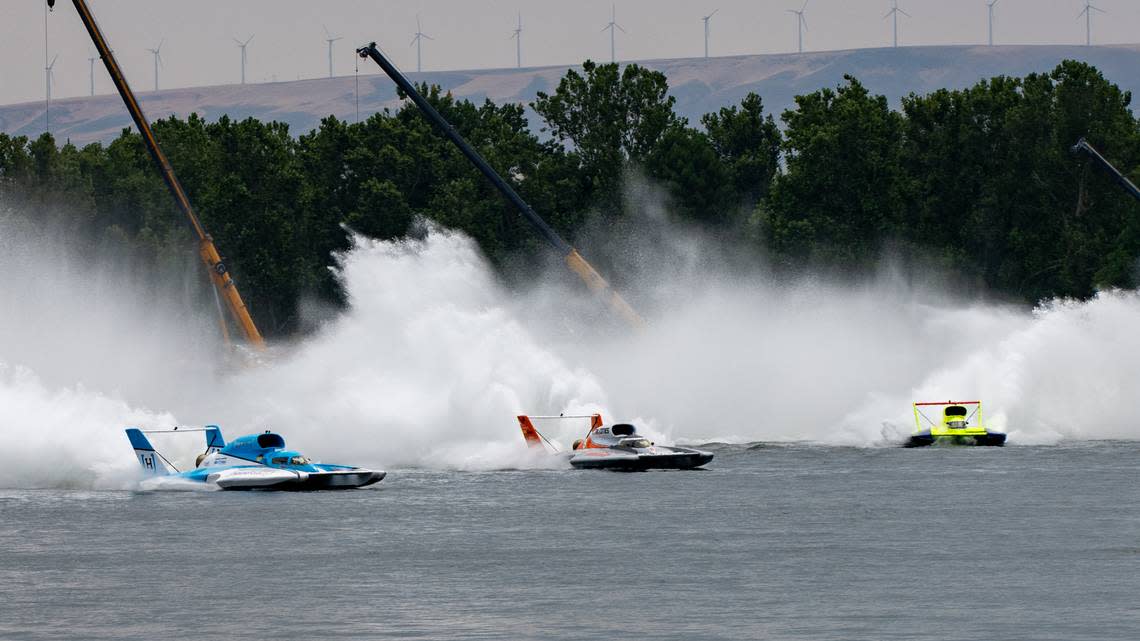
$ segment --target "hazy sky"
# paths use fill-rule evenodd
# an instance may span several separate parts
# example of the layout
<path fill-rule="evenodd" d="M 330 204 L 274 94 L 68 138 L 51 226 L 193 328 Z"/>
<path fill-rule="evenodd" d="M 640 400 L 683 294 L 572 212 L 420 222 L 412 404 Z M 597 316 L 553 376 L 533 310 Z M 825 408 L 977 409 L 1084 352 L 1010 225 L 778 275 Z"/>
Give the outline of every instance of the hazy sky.
<path fill-rule="evenodd" d="M 515 46 L 510 37 L 520 10 L 523 22 L 523 64 L 528 66 L 559 65 L 609 58 L 609 36 L 601 31 L 609 20 L 610 0 L 88 0 L 136 91 L 153 89 L 153 58 L 146 50 L 165 40 L 160 78 L 162 88 L 233 83 L 240 77 L 240 53 L 232 38 L 256 35 L 248 49 L 247 80 L 253 82 L 327 76 L 327 46 L 322 25 L 343 38 L 333 46 L 336 74 L 354 73 L 353 47 L 374 39 L 407 71 L 415 70 L 415 48 L 409 45 L 420 14 L 424 32 L 436 39 L 423 42 L 424 71 L 515 66 Z M 802 0 L 616 0 L 617 20 L 629 33 L 618 33 L 617 56 L 625 60 L 697 56 L 704 50 L 700 16 L 719 9 L 711 22 L 711 56 L 784 52 L 795 49 L 794 17 L 785 11 L 799 7 Z M 0 104 L 43 99 L 44 91 L 43 0 L 0 0 Z M 822 50 L 887 46 L 890 42 L 889 0 L 809 0 L 805 50 Z M 998 0 L 994 36 L 999 44 L 1084 44 L 1085 24 L 1078 16 L 1086 0 Z M 899 0 L 911 17 L 900 18 L 900 45 L 983 43 L 986 38 L 986 0 Z M 50 52 L 58 55 L 53 96 L 87 95 L 89 88 L 89 58 L 94 52 L 69 0 L 60 0 L 49 20 Z M 1093 15 L 1093 43 L 1132 43 L 1140 40 L 1140 3 L 1136 0 L 1096 0 L 1095 4 L 1108 13 Z M 114 90 L 102 69 L 96 67 L 96 92 L 106 93 Z M 360 72 L 376 73 L 369 63 Z"/>

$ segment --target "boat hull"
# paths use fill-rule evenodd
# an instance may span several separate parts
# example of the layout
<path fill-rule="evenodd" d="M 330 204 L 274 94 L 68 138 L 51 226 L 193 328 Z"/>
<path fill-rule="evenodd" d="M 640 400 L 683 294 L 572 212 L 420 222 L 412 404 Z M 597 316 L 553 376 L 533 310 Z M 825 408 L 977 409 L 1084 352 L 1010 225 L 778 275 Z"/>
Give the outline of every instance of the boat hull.
<path fill-rule="evenodd" d="M 928 432 L 921 432 L 910 436 L 904 447 L 911 448 L 938 446 L 953 446 L 1002 447 L 1006 443 L 1006 437 L 1005 433 L 989 432 L 984 434 L 966 435 L 935 435 Z"/>
<path fill-rule="evenodd" d="M 634 452 L 613 448 L 598 448 L 576 453 L 570 460 L 570 464 L 577 469 L 596 469 L 620 471 L 638 471 L 675 469 L 682 470 L 698 468 L 710 462 L 714 457 L 713 453 L 685 448 L 669 448 L 670 451 L 644 452 Z M 654 448 L 659 450 L 665 448 Z"/>
<path fill-rule="evenodd" d="M 287 470 L 261 470 L 242 470 L 245 474 L 221 473 L 207 480 L 224 490 L 234 490 L 311 491 L 324 490 L 354 489 L 374 484 L 385 478 L 386 472 L 360 469 L 315 472 L 299 472 Z"/>
<path fill-rule="evenodd" d="M 352 489 L 368 486 L 377 483 L 385 478 L 387 472 L 367 470 L 353 470 L 351 471 L 344 471 L 316 473 L 310 473 L 306 480 L 283 487 L 273 488 L 278 489 L 301 491 Z"/>

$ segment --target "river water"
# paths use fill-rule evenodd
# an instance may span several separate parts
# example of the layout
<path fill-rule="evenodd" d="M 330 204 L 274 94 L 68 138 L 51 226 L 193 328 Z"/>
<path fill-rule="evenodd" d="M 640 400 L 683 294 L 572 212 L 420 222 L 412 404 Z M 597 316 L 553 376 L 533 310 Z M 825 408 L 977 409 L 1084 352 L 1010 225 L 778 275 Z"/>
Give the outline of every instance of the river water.
<path fill-rule="evenodd" d="M 852 448 L 799 445 L 712 446 L 718 456 L 706 471 L 626 474 L 564 470 L 448 471 L 397 469 L 373 489 L 319 493 L 6 490 L 0 495 L 0 639 L 310 639 L 316 637 L 426 639 L 1140 639 L 1140 443 L 1103 441 L 998 449 L 934 449 Z"/>

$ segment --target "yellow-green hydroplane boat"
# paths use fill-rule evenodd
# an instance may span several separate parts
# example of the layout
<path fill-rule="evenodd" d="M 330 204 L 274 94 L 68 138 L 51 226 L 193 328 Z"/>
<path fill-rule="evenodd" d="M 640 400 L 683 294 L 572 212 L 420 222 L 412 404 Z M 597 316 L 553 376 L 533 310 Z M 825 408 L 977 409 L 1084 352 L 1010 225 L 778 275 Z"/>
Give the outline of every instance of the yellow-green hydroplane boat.
<path fill-rule="evenodd" d="M 1004 446 L 1006 439 L 1006 434 L 987 430 L 982 423 L 981 401 L 948 401 L 946 402 L 924 402 L 912 403 L 916 424 L 916 430 L 903 447 L 922 447 L 934 445 L 986 446 Z M 941 421 L 937 423 L 925 415 L 920 407 L 942 407 Z M 924 418 L 930 427 L 924 429 L 922 422 Z"/>

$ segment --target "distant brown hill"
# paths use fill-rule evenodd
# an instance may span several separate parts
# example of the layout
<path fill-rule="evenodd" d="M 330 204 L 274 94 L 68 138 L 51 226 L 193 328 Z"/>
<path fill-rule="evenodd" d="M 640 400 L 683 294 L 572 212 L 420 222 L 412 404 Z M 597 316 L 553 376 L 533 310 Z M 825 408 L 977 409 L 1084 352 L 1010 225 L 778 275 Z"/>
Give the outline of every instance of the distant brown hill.
<path fill-rule="evenodd" d="M 1048 71 L 1063 59 L 1080 59 L 1096 66 L 1125 90 L 1140 91 L 1140 45 L 1084 47 L 1043 45 L 1039 46 L 955 46 L 872 49 L 811 53 L 644 61 L 639 63 L 667 74 L 680 113 L 695 123 L 703 114 L 737 102 L 750 91 L 759 92 L 769 110 L 778 113 L 792 106 L 795 96 L 840 83 L 845 73 L 856 76 L 873 91 L 896 101 L 911 92 L 923 93 L 942 88 L 961 88 L 995 75 L 1021 76 L 1036 71 Z M 355 79 L 348 76 L 329 79 L 174 89 L 139 94 L 149 118 L 196 113 L 213 120 L 224 114 L 239 119 L 250 117 L 287 122 L 294 134 L 307 133 L 329 114 L 349 120 L 356 118 Z M 554 88 L 567 67 L 533 68 L 418 73 L 410 74 L 413 81 L 436 84 L 460 98 L 529 103 L 538 92 Z M 112 139 L 131 122 L 116 95 L 55 100 L 52 105 L 52 124 L 57 137 L 81 144 Z M 10 134 L 36 136 L 44 130 L 43 101 L 0 106 L 0 130 Z M 372 74 L 360 76 L 360 117 L 397 105 L 394 85 L 384 76 Z"/>

